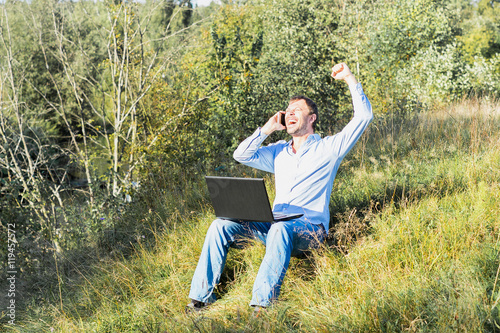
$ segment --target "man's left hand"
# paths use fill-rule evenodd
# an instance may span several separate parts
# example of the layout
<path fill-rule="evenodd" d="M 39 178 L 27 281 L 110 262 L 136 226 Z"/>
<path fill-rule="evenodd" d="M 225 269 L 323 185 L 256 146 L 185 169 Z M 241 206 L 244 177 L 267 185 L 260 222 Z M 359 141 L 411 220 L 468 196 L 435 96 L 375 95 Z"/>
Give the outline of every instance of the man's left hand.
<path fill-rule="evenodd" d="M 348 66 L 344 63 L 340 63 L 333 66 L 331 76 L 336 80 L 344 80 L 347 84 L 351 85 L 352 84 L 357 84 L 357 81 L 355 77 L 352 73 Z"/>

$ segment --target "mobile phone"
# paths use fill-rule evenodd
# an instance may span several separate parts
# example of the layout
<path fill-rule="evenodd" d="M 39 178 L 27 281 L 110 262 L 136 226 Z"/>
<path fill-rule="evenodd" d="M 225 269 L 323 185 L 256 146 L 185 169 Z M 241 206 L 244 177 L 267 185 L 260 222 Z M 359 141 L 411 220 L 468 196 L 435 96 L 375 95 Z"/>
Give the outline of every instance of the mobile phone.
<path fill-rule="evenodd" d="M 285 117 L 285 113 L 280 113 L 280 123 L 284 126 L 286 127 Z"/>

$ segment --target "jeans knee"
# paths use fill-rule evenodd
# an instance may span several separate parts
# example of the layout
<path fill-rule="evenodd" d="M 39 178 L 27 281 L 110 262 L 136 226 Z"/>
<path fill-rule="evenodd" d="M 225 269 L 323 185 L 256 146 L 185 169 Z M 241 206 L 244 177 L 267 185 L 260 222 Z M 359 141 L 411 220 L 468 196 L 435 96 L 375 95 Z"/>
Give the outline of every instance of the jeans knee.
<path fill-rule="evenodd" d="M 286 243 L 287 242 L 291 242 L 292 238 L 292 230 L 284 223 L 276 223 L 271 226 L 271 227 L 268 234 L 267 240 L 269 240 L 273 243 L 280 242 Z M 268 244 L 265 245 L 268 246 Z"/>
<path fill-rule="evenodd" d="M 226 221 L 222 219 L 217 219 L 213 220 L 210 226 L 211 229 L 214 228 L 218 230 L 224 226 L 226 222 Z"/>
<path fill-rule="evenodd" d="M 216 236 L 223 235 L 226 227 L 226 223 L 227 221 L 220 219 L 217 219 L 213 220 L 207 232 L 207 235 Z"/>
<path fill-rule="evenodd" d="M 212 222 L 207 232 L 207 237 L 216 240 L 220 240 L 224 244 L 229 246 L 234 243 L 235 239 L 238 238 L 239 232 L 239 227 L 237 223 L 227 220 L 221 219 L 217 219 Z"/>
<path fill-rule="evenodd" d="M 282 234 L 290 234 L 291 231 L 289 230 L 290 228 L 284 223 L 274 223 L 271 227 L 269 233 Z"/>

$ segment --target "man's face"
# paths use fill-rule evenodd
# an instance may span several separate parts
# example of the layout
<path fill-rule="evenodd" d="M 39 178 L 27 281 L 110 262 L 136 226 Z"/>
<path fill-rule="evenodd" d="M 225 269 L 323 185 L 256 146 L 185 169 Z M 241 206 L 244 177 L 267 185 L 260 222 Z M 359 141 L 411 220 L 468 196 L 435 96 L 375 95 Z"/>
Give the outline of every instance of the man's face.
<path fill-rule="evenodd" d="M 306 134 L 310 134 L 314 133 L 313 127 L 313 123 L 316 118 L 316 115 L 310 113 L 309 109 L 305 101 L 301 99 L 291 102 L 286 110 L 285 118 L 287 133 L 293 136 L 301 136 Z"/>

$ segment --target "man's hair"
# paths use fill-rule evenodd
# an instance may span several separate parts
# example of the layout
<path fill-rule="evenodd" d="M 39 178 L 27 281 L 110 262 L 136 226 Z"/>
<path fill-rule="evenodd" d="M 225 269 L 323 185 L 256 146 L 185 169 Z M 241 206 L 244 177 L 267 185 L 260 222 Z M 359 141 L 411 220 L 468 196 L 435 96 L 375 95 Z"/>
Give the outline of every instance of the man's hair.
<path fill-rule="evenodd" d="M 304 100 L 306 103 L 309 109 L 309 114 L 315 114 L 316 118 L 312 125 L 314 131 L 316 128 L 316 124 L 317 124 L 319 120 L 319 116 L 318 109 L 316 103 L 309 98 L 305 96 L 301 95 L 296 95 L 292 97 L 291 97 L 289 101 L 291 103 L 300 100 Z"/>

